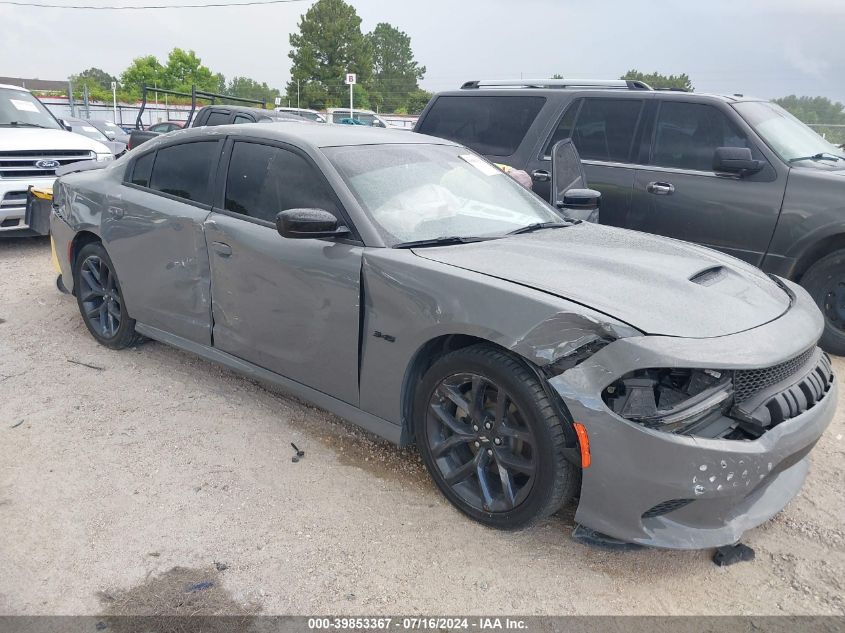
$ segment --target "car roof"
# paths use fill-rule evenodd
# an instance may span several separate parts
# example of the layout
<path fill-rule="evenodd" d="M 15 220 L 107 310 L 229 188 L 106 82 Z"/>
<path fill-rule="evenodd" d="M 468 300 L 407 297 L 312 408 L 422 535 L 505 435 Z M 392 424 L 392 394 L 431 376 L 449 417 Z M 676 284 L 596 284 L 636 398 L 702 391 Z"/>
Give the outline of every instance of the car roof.
<path fill-rule="evenodd" d="M 341 146 L 397 144 L 429 144 L 458 146 L 458 144 L 444 139 L 402 130 L 340 125 L 330 126 L 322 125 L 300 120 L 272 123 L 268 122 L 245 125 L 230 125 L 193 128 L 171 133 L 166 139 L 186 139 L 201 136 L 218 136 L 222 134 L 254 138 L 259 137 L 269 140 L 286 142 L 303 147 L 319 148 Z"/>
<path fill-rule="evenodd" d="M 0 84 L 0 88 L 12 89 L 20 91 L 29 93 L 30 91 L 27 89 L 20 86 L 5 84 Z"/>

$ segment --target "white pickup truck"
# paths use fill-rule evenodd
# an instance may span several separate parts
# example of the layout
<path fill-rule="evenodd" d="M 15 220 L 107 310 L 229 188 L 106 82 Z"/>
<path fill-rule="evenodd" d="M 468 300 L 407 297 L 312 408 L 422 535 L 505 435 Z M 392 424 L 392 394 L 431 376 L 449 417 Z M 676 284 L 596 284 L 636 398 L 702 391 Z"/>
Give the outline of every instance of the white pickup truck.
<path fill-rule="evenodd" d="M 36 97 L 24 88 L 0 83 L 0 237 L 24 236 L 46 234 L 49 229 L 49 218 L 27 218 L 27 192 L 30 187 L 51 187 L 55 177 L 55 170 L 61 166 L 84 160 L 108 161 L 114 158 L 108 147 L 99 142 L 84 136 L 67 131 L 61 121 L 55 118 Z"/>

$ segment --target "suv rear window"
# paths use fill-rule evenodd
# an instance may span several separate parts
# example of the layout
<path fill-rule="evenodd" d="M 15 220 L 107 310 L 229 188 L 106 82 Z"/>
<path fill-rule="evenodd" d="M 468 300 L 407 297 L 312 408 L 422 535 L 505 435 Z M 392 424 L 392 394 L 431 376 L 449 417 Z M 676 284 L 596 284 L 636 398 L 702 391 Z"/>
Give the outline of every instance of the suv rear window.
<path fill-rule="evenodd" d="M 461 143 L 481 154 L 495 156 L 509 156 L 514 154 L 545 103 L 545 97 L 537 96 L 442 96 L 436 99 L 419 128 L 419 132 Z"/>

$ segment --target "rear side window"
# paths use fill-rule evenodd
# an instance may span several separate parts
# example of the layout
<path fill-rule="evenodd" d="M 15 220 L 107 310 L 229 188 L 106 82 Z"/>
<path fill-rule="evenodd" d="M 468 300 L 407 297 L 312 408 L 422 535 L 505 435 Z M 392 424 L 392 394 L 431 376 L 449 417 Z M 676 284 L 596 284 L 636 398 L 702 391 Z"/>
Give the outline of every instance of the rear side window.
<path fill-rule="evenodd" d="M 140 157 L 135 161 L 132 173 L 131 183 L 137 185 L 144 187 L 149 187 L 149 183 L 155 155 L 155 152 L 151 152 Z"/>
<path fill-rule="evenodd" d="M 544 149 L 543 156 L 547 157 L 551 156 L 552 149 L 557 142 L 571 137 L 576 116 L 578 112 L 581 100 L 577 100 L 569 106 L 561 119 L 554 133 Z"/>
<path fill-rule="evenodd" d="M 218 141 L 203 141 L 170 146 L 158 150 L 149 186 L 155 190 L 187 200 L 210 205 L 211 199 L 209 180 L 212 167 L 217 157 Z"/>
<path fill-rule="evenodd" d="M 254 122 L 251 118 L 245 115 L 236 115 L 233 122 L 235 124 L 245 124 Z M 261 119 L 264 120 L 270 120 L 268 119 Z"/>
<path fill-rule="evenodd" d="M 225 209 L 231 212 L 274 223 L 276 216 L 281 211 L 297 208 L 320 208 L 339 216 L 337 203 L 331 191 L 318 170 L 302 157 L 285 149 L 256 143 L 236 142 L 233 148 L 226 182 Z"/>
<path fill-rule="evenodd" d="M 230 112 L 212 111 L 209 115 L 204 125 L 209 126 L 213 126 L 224 125 L 229 122 Z"/>
<path fill-rule="evenodd" d="M 715 151 L 720 147 L 751 147 L 746 136 L 735 127 L 721 111 L 709 105 L 677 102 L 663 102 L 660 107 L 654 141 L 652 164 L 667 167 L 704 171 L 712 171 Z M 752 152 L 759 156 L 752 147 Z"/>
<path fill-rule="evenodd" d="M 578 113 L 572 136 L 573 140 L 582 159 L 615 162 L 629 162 L 633 140 L 643 103 L 641 100 L 619 99 L 585 99 Z"/>
<path fill-rule="evenodd" d="M 509 156 L 515 153 L 546 100 L 543 96 L 442 96 L 437 98 L 420 126 L 419 132 L 458 142 L 484 155 L 497 156 Z"/>

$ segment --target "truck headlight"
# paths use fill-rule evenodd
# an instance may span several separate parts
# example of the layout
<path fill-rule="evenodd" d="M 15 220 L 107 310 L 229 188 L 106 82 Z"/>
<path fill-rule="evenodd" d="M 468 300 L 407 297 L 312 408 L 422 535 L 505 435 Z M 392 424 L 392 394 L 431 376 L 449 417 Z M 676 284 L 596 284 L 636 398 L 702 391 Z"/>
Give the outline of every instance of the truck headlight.
<path fill-rule="evenodd" d="M 110 153 L 96 153 L 96 162 L 106 162 L 114 160 L 114 155 Z"/>
<path fill-rule="evenodd" d="M 639 370 L 623 377 L 605 388 L 601 396 L 610 409 L 622 417 L 650 428 L 677 434 L 690 433 L 724 415 L 731 406 L 733 397 L 733 384 L 730 372 L 714 370 L 664 368 Z"/>

